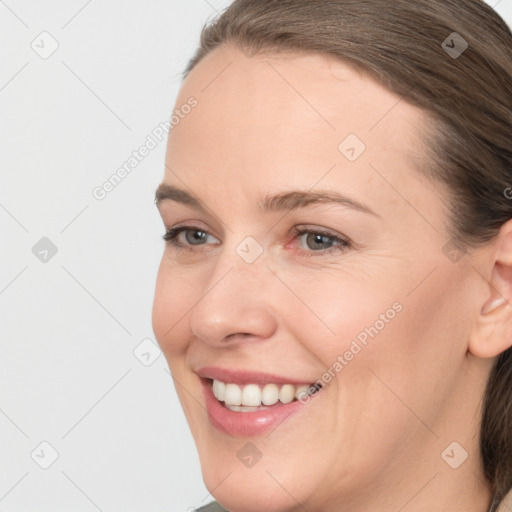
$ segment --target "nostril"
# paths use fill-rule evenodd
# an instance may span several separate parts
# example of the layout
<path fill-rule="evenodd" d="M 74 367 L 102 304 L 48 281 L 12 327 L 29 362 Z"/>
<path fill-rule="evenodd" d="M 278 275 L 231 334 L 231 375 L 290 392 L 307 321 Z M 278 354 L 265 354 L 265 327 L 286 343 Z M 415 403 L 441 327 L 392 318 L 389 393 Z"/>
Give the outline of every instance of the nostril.
<path fill-rule="evenodd" d="M 236 340 L 237 337 L 241 337 L 244 338 L 252 336 L 252 334 L 250 333 L 235 333 L 227 336 L 221 341 L 226 342 L 230 342 L 234 339 Z"/>

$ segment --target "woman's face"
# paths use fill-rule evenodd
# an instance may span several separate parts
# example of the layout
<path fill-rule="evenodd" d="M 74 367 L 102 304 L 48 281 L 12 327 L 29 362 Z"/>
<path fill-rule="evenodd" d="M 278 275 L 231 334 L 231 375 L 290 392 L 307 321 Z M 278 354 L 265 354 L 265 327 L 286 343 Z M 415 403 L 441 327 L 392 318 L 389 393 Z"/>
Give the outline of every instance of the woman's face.
<path fill-rule="evenodd" d="M 470 256 L 449 252 L 444 189 L 424 178 L 417 169 L 423 156 L 420 131 L 426 120 L 420 111 L 345 64 L 320 55 L 261 56 L 250 58 L 237 50 L 221 47 L 209 54 L 187 77 L 176 102 L 182 116 L 170 132 L 164 184 L 184 191 L 180 195 L 164 189 L 158 206 L 166 229 L 188 227 L 173 238 L 179 247 L 166 243 L 158 274 L 153 312 L 153 329 L 175 380 L 176 389 L 198 448 L 205 483 L 215 498 L 236 511 L 336 510 L 336 504 L 369 503 L 390 484 L 403 486 L 403 497 L 388 496 L 395 503 L 406 502 L 428 482 L 433 493 L 459 474 L 443 460 L 442 451 L 455 440 L 475 460 L 477 417 L 474 413 L 481 389 L 469 384 L 467 337 L 476 308 L 472 298 L 481 285 L 470 268 Z M 299 387 L 321 381 L 325 386 L 312 397 L 287 403 Z M 278 403 L 242 411 L 236 407 L 241 395 L 246 403 Z M 213 378 L 225 401 L 216 399 L 211 389 Z M 461 461 L 465 455 L 457 446 L 453 455 Z"/>

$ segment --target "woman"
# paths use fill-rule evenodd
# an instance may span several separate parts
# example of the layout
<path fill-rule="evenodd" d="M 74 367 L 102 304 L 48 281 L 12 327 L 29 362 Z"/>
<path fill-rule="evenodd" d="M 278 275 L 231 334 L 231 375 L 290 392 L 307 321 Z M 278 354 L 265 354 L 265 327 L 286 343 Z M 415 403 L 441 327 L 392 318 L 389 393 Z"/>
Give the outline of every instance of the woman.
<path fill-rule="evenodd" d="M 437 511 L 480 512 L 512 509 L 504 499 L 512 485 L 512 33 L 491 7 L 478 0 L 237 0 L 202 32 L 200 49 L 188 65 L 176 105 L 198 102 L 169 134 L 165 177 L 155 196 L 166 230 L 166 245 L 158 274 L 153 309 L 153 329 L 169 365 L 183 409 L 197 445 L 205 484 L 218 503 L 204 510 L 287 512 Z"/>

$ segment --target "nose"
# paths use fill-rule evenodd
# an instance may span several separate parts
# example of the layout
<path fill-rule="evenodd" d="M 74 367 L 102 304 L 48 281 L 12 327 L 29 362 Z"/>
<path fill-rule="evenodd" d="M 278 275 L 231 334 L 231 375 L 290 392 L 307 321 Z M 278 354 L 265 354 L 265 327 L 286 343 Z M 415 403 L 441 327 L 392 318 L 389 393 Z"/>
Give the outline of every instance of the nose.
<path fill-rule="evenodd" d="M 227 261 L 225 265 L 218 265 L 215 271 L 209 276 L 208 281 L 201 287 L 202 295 L 190 313 L 190 327 L 193 334 L 212 346 L 223 347 L 228 344 L 241 343 L 271 338 L 277 327 L 277 323 L 273 303 L 269 280 L 276 278 L 261 260 L 248 264 L 236 254 Z"/>

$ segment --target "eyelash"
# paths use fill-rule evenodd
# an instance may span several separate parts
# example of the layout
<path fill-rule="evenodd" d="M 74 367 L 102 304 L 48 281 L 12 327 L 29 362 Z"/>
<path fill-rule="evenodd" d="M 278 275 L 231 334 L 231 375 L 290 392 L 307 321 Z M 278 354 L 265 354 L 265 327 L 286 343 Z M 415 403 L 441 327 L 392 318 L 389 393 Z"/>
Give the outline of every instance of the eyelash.
<path fill-rule="evenodd" d="M 351 243 L 346 239 L 321 230 L 316 229 L 294 228 L 293 231 L 294 237 L 299 237 L 305 234 L 309 234 L 320 235 L 328 238 L 339 245 L 331 247 L 327 249 L 317 251 L 309 250 L 299 249 L 300 254 L 307 257 L 324 256 L 339 251 L 344 252 L 344 250 L 351 247 Z M 176 251 L 193 251 L 192 245 L 185 245 L 177 241 L 177 238 L 179 234 L 185 231 L 198 231 L 210 235 L 209 232 L 201 228 L 194 226 L 182 226 L 168 229 L 162 237 L 163 240 Z M 197 244 L 201 245 L 205 244 Z"/>

